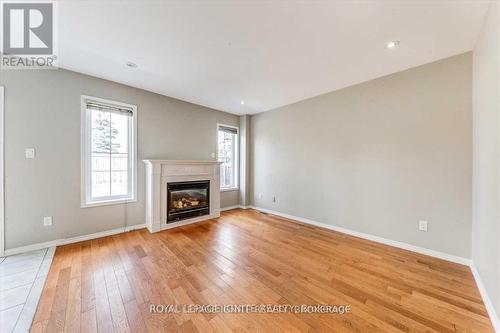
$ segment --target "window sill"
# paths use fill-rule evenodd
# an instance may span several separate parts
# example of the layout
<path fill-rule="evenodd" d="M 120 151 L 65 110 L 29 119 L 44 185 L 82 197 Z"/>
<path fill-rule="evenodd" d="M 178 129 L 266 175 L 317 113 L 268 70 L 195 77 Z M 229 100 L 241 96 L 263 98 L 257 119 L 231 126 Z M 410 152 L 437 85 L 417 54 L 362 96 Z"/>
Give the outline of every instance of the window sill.
<path fill-rule="evenodd" d="M 221 187 L 220 192 L 228 192 L 235 191 L 239 191 L 239 188 L 238 187 L 234 187 L 232 188 L 222 188 Z"/>
<path fill-rule="evenodd" d="M 136 198 L 131 198 L 129 199 L 122 199 L 106 200 L 100 201 L 86 202 L 82 202 L 81 207 L 82 208 L 87 208 L 112 205 L 124 204 L 134 202 L 138 201 L 137 200 Z"/>

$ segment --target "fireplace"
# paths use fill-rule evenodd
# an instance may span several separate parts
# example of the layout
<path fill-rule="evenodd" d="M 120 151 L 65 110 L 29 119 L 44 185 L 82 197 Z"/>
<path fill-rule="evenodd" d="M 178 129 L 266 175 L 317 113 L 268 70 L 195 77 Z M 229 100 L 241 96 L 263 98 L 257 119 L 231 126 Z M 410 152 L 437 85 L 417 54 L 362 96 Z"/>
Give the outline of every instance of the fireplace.
<path fill-rule="evenodd" d="M 210 180 L 204 180 L 202 181 L 168 182 L 167 185 L 167 223 L 175 222 L 186 219 L 210 214 Z"/>
<path fill-rule="evenodd" d="M 218 218 L 220 214 L 220 162 L 216 161 L 188 160 L 167 160 L 152 159 L 143 161 L 146 167 L 145 191 L 146 195 L 145 219 L 147 229 L 152 233 L 206 220 Z M 187 196 L 183 202 L 182 195 Z M 187 193 L 181 193 L 187 190 L 192 190 Z"/>

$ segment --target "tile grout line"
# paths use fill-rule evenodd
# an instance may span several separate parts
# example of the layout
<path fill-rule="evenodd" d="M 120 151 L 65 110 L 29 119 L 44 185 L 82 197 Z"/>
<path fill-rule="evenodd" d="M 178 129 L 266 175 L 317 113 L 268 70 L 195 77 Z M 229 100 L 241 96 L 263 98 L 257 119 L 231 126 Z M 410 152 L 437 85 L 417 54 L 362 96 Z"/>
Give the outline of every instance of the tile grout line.
<path fill-rule="evenodd" d="M 20 304 L 16 304 L 4 309 L 0 311 L 0 313 L 11 309 L 13 308 L 21 305 L 25 303 L 18 303 Z"/>
<path fill-rule="evenodd" d="M 8 265 L 12 265 L 21 263 L 25 261 L 33 261 L 39 257 L 34 257 L 36 258 L 28 258 L 24 260 L 20 260 L 15 262 L 9 263 L 0 264 L 0 268 L 4 268 Z M 12 275 L 23 273 L 28 271 L 35 270 L 32 268 L 29 268 L 22 270 L 12 273 L 4 274 L 0 274 L 0 278 L 6 277 Z M 43 258 L 41 260 L 43 261 L 45 257 L 45 253 L 44 256 L 38 256 Z"/>
<path fill-rule="evenodd" d="M 36 278 L 37 279 L 44 260 L 45 260 L 46 257 L 48 252 L 48 248 L 46 248 L 42 259 L 39 266 L 33 282 L 27 296 L 22 308 L 16 320 L 16 322 L 13 328 L 12 332 L 14 332 L 16 329 L 22 314 L 23 314 L 24 309 L 27 301 L 30 295 L 33 290 L 33 286 L 35 285 Z"/>
<path fill-rule="evenodd" d="M 35 270 L 36 269 L 25 269 L 27 270 L 23 270 L 15 273 L 4 275 L 5 276 L 0 276 L 0 278 L 3 278 L 18 274 L 24 273 Z M 38 269 L 37 270 L 38 272 Z"/>
<path fill-rule="evenodd" d="M 14 254 L 10 256 L 3 259 L 3 261 L 2 265 L 7 265 L 16 263 L 39 257 L 43 257 L 43 255 L 37 254 L 29 255 L 25 255 L 27 253 L 22 253 L 20 254 Z M 22 258 L 16 261 L 12 262 L 7 262 L 7 259 L 11 257 L 18 256 L 22 256 L 24 255 L 24 258 Z"/>
<path fill-rule="evenodd" d="M 14 289 L 26 286 L 30 284 L 32 285 L 32 286 L 29 291 L 25 301 L 21 303 L 13 305 L 0 311 L 1 312 L 11 309 L 20 305 L 23 305 L 23 308 L 30 294 L 35 281 L 37 277 L 44 259 L 48 251 L 46 249 L 41 262 L 37 270 L 37 272 L 34 281 L 30 283 L 28 283 L 14 287 L 4 290 L 0 291 L 3 292 L 8 291 Z M 22 271 L 12 274 L 5 275 L 4 277 L 7 276 L 22 273 L 28 271 L 27 269 L 26 271 Z M 8 257 L 3 257 L 4 260 Z M 22 312 L 22 308 L 20 313 L 21 314 Z M 17 320 L 16 323 L 17 325 Z"/>
<path fill-rule="evenodd" d="M 35 282 L 33 281 L 34 282 L 29 282 L 24 284 L 9 288 L 9 289 L 0 290 L 1 293 L 3 293 L 11 290 L 14 289 L 26 286 L 30 284 L 32 284 Z M 35 278 L 36 280 L 36 275 Z"/>

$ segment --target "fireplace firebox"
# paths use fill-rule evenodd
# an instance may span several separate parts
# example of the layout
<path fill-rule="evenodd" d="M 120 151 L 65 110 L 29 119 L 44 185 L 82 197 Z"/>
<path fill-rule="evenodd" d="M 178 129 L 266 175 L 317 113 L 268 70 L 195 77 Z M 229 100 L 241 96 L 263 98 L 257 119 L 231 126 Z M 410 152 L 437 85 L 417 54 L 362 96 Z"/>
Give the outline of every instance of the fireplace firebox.
<path fill-rule="evenodd" d="M 210 214 L 210 180 L 204 180 L 201 181 L 171 182 L 167 183 L 167 223 L 169 223 L 199 216 Z"/>

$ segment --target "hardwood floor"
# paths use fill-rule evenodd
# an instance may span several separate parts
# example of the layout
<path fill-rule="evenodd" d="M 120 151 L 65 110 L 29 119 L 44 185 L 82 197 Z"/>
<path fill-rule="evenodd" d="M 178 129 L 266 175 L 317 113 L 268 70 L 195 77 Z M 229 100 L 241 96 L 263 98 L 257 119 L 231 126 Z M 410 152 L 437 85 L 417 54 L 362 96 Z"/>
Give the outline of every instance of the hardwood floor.
<path fill-rule="evenodd" d="M 456 264 L 334 232 L 309 226 L 250 210 L 227 211 L 218 219 L 152 234 L 144 230 L 58 247 L 32 326 L 32 332 L 164 332 L 307 332 L 494 332 L 469 268 Z M 195 313 L 150 313 L 150 304 L 313 304 L 351 305 L 352 312 L 344 314 L 294 313 Z"/>

